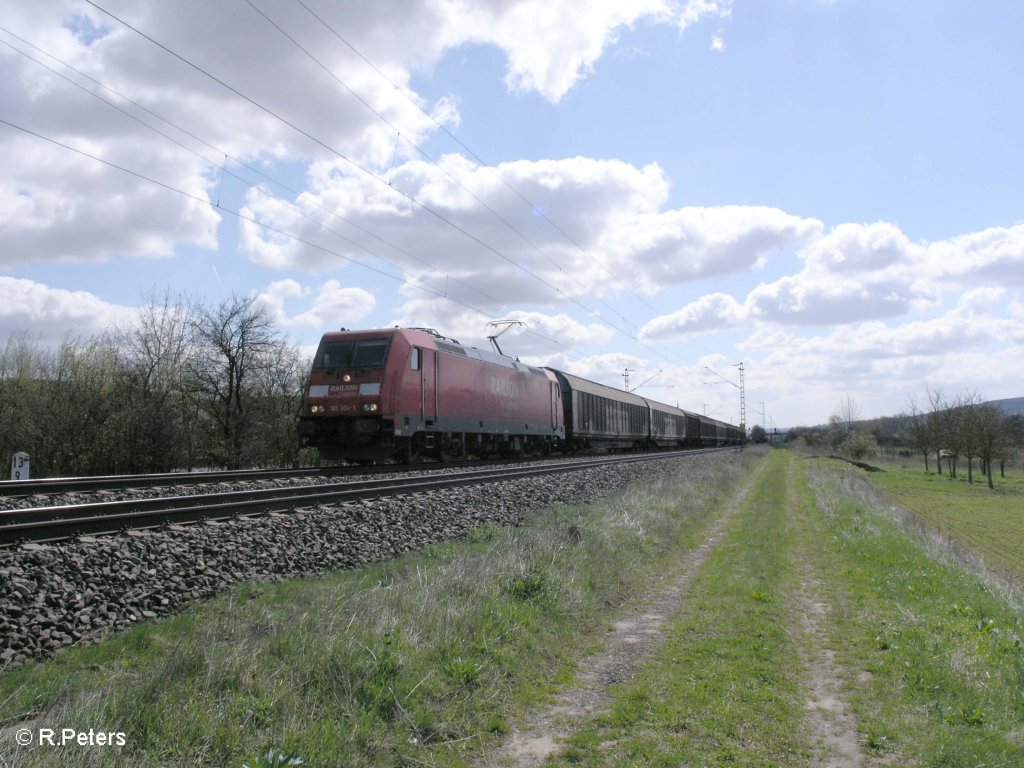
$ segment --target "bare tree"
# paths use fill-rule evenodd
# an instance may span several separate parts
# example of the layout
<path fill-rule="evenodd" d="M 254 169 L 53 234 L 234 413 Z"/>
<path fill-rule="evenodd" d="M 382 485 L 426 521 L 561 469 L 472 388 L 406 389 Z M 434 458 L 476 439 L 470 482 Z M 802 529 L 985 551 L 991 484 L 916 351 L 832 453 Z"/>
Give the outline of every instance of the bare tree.
<path fill-rule="evenodd" d="M 908 433 L 917 450 L 935 450 L 940 475 L 942 458 L 946 458 L 949 477 L 956 477 L 957 459 L 964 456 L 967 460 L 968 482 L 973 483 L 973 459 L 980 459 L 982 473 L 986 475 L 988 486 L 993 489 L 993 464 L 1014 453 L 1024 440 L 1024 419 L 1009 417 L 992 404 L 986 404 L 976 392 L 962 393 L 950 399 L 945 398 L 939 390 L 929 388 L 927 392 L 931 411 L 923 418 L 912 405 L 912 417 Z"/>
<path fill-rule="evenodd" d="M 828 439 L 831 448 L 841 454 L 856 460 L 865 458 L 875 453 L 878 447 L 876 439 L 864 431 L 859 407 L 853 398 L 846 396 L 838 404 L 838 412 L 829 417 Z"/>
<path fill-rule="evenodd" d="M 192 335 L 195 351 L 191 366 L 195 397 L 211 421 L 218 438 L 210 447 L 211 459 L 235 468 L 242 462 L 250 394 L 248 387 L 254 377 L 254 373 L 273 359 L 284 342 L 275 329 L 267 309 L 253 298 L 234 295 L 212 309 L 202 307 L 197 310 L 192 327 Z"/>
<path fill-rule="evenodd" d="M 56 348 L 31 339 L 27 333 L 12 336 L 0 350 L 0 453 L 8 456 L 23 449 L 32 455 L 33 467 L 40 475 L 105 472 L 171 470 L 200 460 L 233 467 L 243 464 L 294 463 L 299 455 L 296 422 L 307 365 L 276 329 L 266 309 L 253 298 L 234 297 L 212 308 L 163 292 L 150 291 L 131 326 L 110 329 L 101 336 L 88 339 L 68 337 Z"/>
<path fill-rule="evenodd" d="M 948 407 L 940 389 L 928 387 L 926 391 L 930 409 L 927 419 L 928 427 L 929 441 L 935 453 L 937 470 L 938 474 L 942 475 L 942 460 L 944 451 L 948 462 L 948 469 L 951 476 L 955 476 L 955 467 L 952 428 L 952 422 L 948 415 Z"/>
<path fill-rule="evenodd" d="M 999 458 L 1001 454 L 1009 453 L 1014 440 L 1015 425 L 1012 418 L 1002 413 L 996 406 L 989 404 L 977 406 L 974 418 L 974 427 L 979 454 L 983 464 L 983 469 L 987 476 L 987 482 L 989 489 L 994 488 L 992 466 L 993 461 Z"/>
<path fill-rule="evenodd" d="M 999 460 L 1001 477 L 1005 477 L 1005 466 L 1007 461 L 1019 455 L 1020 450 L 1024 447 L 1024 416 L 1018 414 L 1005 416 L 1004 428 L 1001 438 L 997 443 L 994 457 Z"/>
<path fill-rule="evenodd" d="M 157 292 L 154 288 L 145 296 L 134 325 L 110 330 L 110 336 L 118 350 L 124 381 L 124 398 L 123 437 L 126 455 L 125 462 L 129 471 L 166 471 L 185 465 L 190 466 L 194 445 L 194 400 L 187 397 L 183 379 L 190 354 L 189 335 L 193 322 L 191 305 L 184 296 L 171 296 L 170 291 Z"/>
<path fill-rule="evenodd" d="M 48 364 L 37 344 L 32 342 L 27 331 L 21 331 L 10 335 L 0 355 L 0 454 L 7 458 L 19 451 L 25 451 L 37 457 L 40 432 L 36 416 L 46 404 L 39 373 Z"/>
<path fill-rule="evenodd" d="M 861 410 L 855 399 L 846 394 L 839 402 L 837 411 L 835 415 L 848 432 L 853 430 L 857 422 L 862 420 Z"/>
<path fill-rule="evenodd" d="M 920 410 L 915 397 L 911 397 L 909 403 L 909 412 L 904 422 L 904 427 L 907 440 L 914 449 L 920 451 L 923 457 L 926 472 L 930 472 L 929 459 L 931 451 L 936 449 L 933 443 L 933 430 L 930 423 L 929 414 Z M 941 472 L 941 465 L 938 470 Z"/>
<path fill-rule="evenodd" d="M 953 426 L 952 437 L 957 450 L 957 454 L 967 458 L 968 474 L 968 482 L 973 484 L 973 460 L 979 457 L 981 450 L 981 445 L 979 437 L 979 416 L 981 404 L 981 399 L 976 392 L 958 394 L 947 410 Z"/>

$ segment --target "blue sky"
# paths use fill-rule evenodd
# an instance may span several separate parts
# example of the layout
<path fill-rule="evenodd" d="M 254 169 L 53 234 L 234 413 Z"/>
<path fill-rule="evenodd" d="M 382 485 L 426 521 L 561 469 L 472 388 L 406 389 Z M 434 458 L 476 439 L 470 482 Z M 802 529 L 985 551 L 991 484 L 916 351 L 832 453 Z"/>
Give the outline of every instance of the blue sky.
<path fill-rule="evenodd" d="M 898 413 L 931 387 L 995 398 L 1020 396 L 1024 361 L 1024 155 L 1021 150 L 1024 6 L 1011 1 L 975 3 L 847 0 L 645 0 L 632 3 L 521 0 L 343 3 L 320 0 L 239 0 L 167 4 L 121 0 L 1 0 L 0 117 L 0 164 L 0 335 L 24 329 L 50 340 L 129 322 L 145 290 L 170 288 L 216 302 L 233 293 L 259 296 L 296 344 L 312 346 L 323 331 L 342 326 L 423 325 L 483 347 L 487 319 L 514 318 L 527 323 L 501 340 L 510 353 L 621 387 L 626 368 L 641 394 L 737 421 L 737 361 L 745 362 L 748 422 L 784 425 L 823 423 L 845 397 L 854 399 L 865 417 Z M 140 31 L 252 99 L 248 102 L 139 35 Z M 97 92 L 179 141 L 172 142 L 85 92 Z M 230 210 L 268 224 L 278 233 L 238 219 Z M 24 53 L 82 85 L 77 89 Z"/>

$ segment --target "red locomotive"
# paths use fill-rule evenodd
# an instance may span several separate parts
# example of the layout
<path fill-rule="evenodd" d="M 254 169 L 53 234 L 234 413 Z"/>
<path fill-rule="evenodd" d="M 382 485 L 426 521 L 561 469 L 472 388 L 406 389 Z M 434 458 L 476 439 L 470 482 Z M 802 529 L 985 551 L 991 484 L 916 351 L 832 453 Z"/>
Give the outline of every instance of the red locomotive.
<path fill-rule="evenodd" d="M 545 454 L 560 447 L 564 434 L 560 387 L 553 373 L 491 352 L 469 348 L 426 329 L 387 329 L 324 334 L 314 360 L 299 428 L 302 444 L 316 446 L 324 458 L 368 461 L 392 458 L 406 462 L 418 456 L 449 458 L 497 454 Z"/>
<path fill-rule="evenodd" d="M 316 447 L 324 458 L 362 462 L 390 459 L 407 462 L 419 457 L 449 458 L 495 455 L 544 455 L 554 451 L 607 450 L 739 445 L 742 434 L 737 427 L 562 372 L 530 366 L 503 355 L 467 347 L 427 329 L 394 329 L 325 333 L 314 360 L 299 426 L 301 444 Z"/>

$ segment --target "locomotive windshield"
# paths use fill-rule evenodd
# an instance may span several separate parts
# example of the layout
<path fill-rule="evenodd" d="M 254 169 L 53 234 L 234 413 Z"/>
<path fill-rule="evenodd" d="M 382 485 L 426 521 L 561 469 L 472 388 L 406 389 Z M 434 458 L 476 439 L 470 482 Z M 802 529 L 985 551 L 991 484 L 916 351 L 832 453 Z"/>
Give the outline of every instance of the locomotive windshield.
<path fill-rule="evenodd" d="M 322 342 L 317 352 L 314 367 L 320 369 L 343 368 L 379 367 L 384 365 L 389 343 L 388 339 L 354 341 L 350 340 L 330 341 Z"/>

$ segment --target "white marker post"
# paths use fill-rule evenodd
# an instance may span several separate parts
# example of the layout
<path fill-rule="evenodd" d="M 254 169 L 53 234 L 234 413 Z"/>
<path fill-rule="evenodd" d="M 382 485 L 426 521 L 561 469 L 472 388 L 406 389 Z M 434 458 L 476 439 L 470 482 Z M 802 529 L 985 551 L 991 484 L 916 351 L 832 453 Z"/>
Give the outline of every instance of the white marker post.
<path fill-rule="evenodd" d="M 12 457 L 11 470 L 11 480 L 26 480 L 30 479 L 30 459 L 29 454 L 22 452 L 18 452 Z"/>

